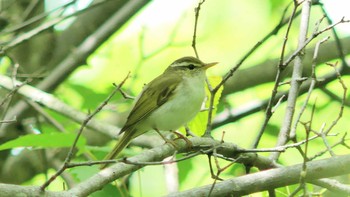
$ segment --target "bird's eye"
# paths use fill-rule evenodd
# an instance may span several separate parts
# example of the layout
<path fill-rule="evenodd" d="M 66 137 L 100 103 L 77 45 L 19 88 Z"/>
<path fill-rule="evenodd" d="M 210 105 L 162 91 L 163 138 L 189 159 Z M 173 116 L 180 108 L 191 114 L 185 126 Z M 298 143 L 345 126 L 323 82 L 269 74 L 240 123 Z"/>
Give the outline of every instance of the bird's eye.
<path fill-rule="evenodd" d="M 189 64 L 188 67 L 191 71 L 192 70 L 196 67 L 192 64 Z"/>

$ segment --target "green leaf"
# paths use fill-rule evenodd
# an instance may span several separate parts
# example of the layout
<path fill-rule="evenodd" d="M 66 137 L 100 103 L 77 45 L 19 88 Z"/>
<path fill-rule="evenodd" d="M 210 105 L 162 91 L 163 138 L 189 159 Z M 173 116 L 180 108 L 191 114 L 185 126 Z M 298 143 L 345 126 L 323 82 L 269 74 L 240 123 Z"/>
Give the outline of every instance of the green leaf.
<path fill-rule="evenodd" d="M 12 140 L 0 145 L 0 150 L 4 150 L 13 148 L 22 147 L 48 148 L 68 147 L 72 146 L 74 140 L 76 136 L 76 134 L 70 133 L 49 133 L 47 134 L 30 134 L 16 138 L 16 139 Z M 78 141 L 77 146 L 81 152 L 85 147 L 86 143 L 86 139 L 82 137 L 80 137 Z"/>
<path fill-rule="evenodd" d="M 87 109 L 93 109 L 97 107 L 101 102 L 105 100 L 110 91 L 105 91 L 108 93 L 101 93 L 90 87 L 86 87 L 78 84 L 69 83 L 66 87 L 72 89 L 72 91 L 79 94 L 82 98 L 81 97 L 82 101 L 78 104 L 80 104 L 82 108 Z M 63 99 L 68 101 L 71 100 L 71 94 L 67 94 L 65 95 L 69 95 Z M 112 99 L 121 98 L 121 96 L 120 94 L 116 94 L 114 98 Z M 113 88 L 112 84 L 110 84 L 111 88 Z M 60 93 L 60 97 L 61 97 L 65 94 L 61 95 Z"/>
<path fill-rule="evenodd" d="M 206 129 L 208 119 L 208 115 L 209 111 L 205 110 L 197 114 L 197 115 L 192 121 L 188 123 L 188 126 L 192 132 L 196 135 L 201 136 L 203 135 Z M 217 107 L 222 93 L 223 87 L 224 86 L 221 86 L 215 95 L 213 105 L 214 109 L 212 111 L 212 120 L 215 116 L 217 111 Z M 208 77 L 209 82 L 211 86 L 211 87 L 215 87 L 221 82 L 222 78 L 220 77 Z M 208 88 L 206 88 L 206 95 L 208 99 L 206 100 L 205 104 L 205 108 L 208 109 L 210 104 L 210 92 Z M 179 130 L 184 133 L 184 129 L 183 128 Z"/>
<path fill-rule="evenodd" d="M 75 178 L 78 182 L 80 182 L 86 180 L 94 175 L 99 172 L 99 170 L 98 166 L 78 166 L 80 167 L 71 168 L 69 171 Z"/>

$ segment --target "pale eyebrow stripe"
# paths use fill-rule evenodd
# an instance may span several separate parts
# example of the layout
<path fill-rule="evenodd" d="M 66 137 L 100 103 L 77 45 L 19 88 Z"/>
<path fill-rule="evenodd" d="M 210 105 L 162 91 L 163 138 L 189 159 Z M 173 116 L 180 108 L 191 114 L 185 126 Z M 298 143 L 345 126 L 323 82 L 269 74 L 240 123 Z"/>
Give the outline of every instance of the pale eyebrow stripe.
<path fill-rule="evenodd" d="M 186 62 L 182 62 L 180 63 L 176 63 L 171 65 L 171 67 L 178 67 L 185 66 L 188 64 Z M 194 63 L 192 63 L 195 67 L 199 67 L 201 65 L 197 63 L 192 62 Z"/>

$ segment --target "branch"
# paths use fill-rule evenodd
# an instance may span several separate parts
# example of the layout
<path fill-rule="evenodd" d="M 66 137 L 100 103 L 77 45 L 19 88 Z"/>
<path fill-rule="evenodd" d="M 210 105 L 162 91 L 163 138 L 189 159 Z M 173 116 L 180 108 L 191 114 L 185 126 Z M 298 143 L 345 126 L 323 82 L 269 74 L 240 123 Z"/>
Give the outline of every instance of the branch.
<path fill-rule="evenodd" d="M 41 104 L 52 110 L 61 114 L 80 124 L 85 120 L 87 114 L 79 111 L 68 105 L 64 103 L 60 100 L 55 97 L 51 94 L 42 91 L 29 85 L 25 85 L 25 84 L 19 81 L 14 81 L 20 88 L 16 90 L 18 94 L 23 96 L 28 99 Z M 89 122 L 88 127 L 106 134 L 110 136 L 115 136 L 118 134 L 115 132 L 120 130 L 113 125 L 104 123 L 99 120 L 94 120 L 94 119 Z M 8 77 L 0 74 L 0 86 L 6 89 L 11 91 L 13 88 L 12 78 Z M 6 132 L 6 130 L 1 130 L 0 133 L 1 133 Z"/>
<path fill-rule="evenodd" d="M 64 59 L 60 62 L 54 70 L 42 81 L 36 87 L 45 91 L 49 91 L 57 87 L 63 81 L 77 68 L 85 62 L 88 56 L 100 46 L 102 42 L 106 40 L 109 37 L 118 29 L 135 13 L 134 11 L 139 9 L 149 1 L 145 0 L 141 1 L 136 0 L 132 0 L 127 3 L 121 10 L 113 15 L 106 21 L 93 33 L 89 36 L 73 51 Z M 12 117 L 16 116 L 20 119 L 24 112 L 29 106 L 23 101 L 17 103 L 6 115 L 5 119 L 11 119 L 8 117 Z M 2 129 L 4 130 L 7 128 L 3 127 Z"/>
<path fill-rule="evenodd" d="M 86 196 L 98 190 L 103 186 L 111 182 L 135 171 L 145 166 L 143 165 L 134 165 L 122 163 L 117 163 L 101 171 L 95 175 L 84 181 L 80 183 L 75 187 L 67 191 L 66 194 L 68 196 Z M 133 163 L 139 163 L 158 161 L 162 161 L 163 159 L 173 155 L 175 151 L 180 152 L 188 152 L 189 148 L 184 141 L 176 140 L 177 150 L 171 145 L 167 144 L 148 150 L 144 151 L 140 154 L 133 157 L 126 159 Z M 201 150 L 207 148 L 217 147 L 217 153 L 223 155 L 227 157 L 232 157 L 234 152 L 239 149 L 236 145 L 229 143 L 224 143 L 208 138 L 204 138 L 194 137 L 189 139 L 193 143 L 192 151 Z M 273 167 L 273 163 L 270 162 L 267 158 L 257 155 L 254 153 L 244 153 L 240 162 L 244 163 L 248 163 L 251 165 L 258 166 L 259 169 L 267 169 Z"/>
<path fill-rule="evenodd" d="M 46 191 L 40 194 L 40 188 L 35 186 L 30 187 L 26 186 L 16 186 L 8 184 L 0 184 L 0 191 L 5 191 L 1 188 L 7 188 L 8 196 L 12 196 L 19 191 L 31 195 L 38 194 L 45 195 L 49 197 L 54 196 L 86 196 L 98 190 L 105 185 L 132 172 L 144 167 L 144 165 L 135 165 L 122 163 L 118 163 L 101 171 L 95 175 L 80 183 L 69 190 L 58 192 Z M 246 193 L 256 191 L 261 191 L 267 187 L 267 183 L 271 186 L 277 187 L 297 183 L 301 168 L 300 164 L 295 166 L 286 167 L 279 169 L 267 170 L 253 174 L 247 175 L 219 183 L 214 187 L 213 196 L 219 196 L 218 191 L 222 188 L 231 194 L 235 188 L 235 192 Z M 319 161 L 313 161 L 308 163 L 308 173 L 306 177 L 307 181 L 325 186 L 329 186 L 331 181 L 327 180 L 315 180 L 319 178 L 337 176 L 335 175 L 350 173 L 350 155 L 343 156 Z M 161 161 L 165 158 L 173 155 L 175 151 L 182 152 L 188 152 L 189 148 L 184 141 L 176 141 L 178 149 L 176 150 L 172 145 L 166 144 L 144 151 L 140 154 L 127 159 L 134 163 Z M 193 151 L 209 149 L 217 146 L 216 153 L 226 157 L 239 157 L 235 152 L 242 149 L 231 143 L 224 143 L 208 138 L 193 137 L 189 139 L 193 145 Z M 254 153 L 244 153 L 240 154 L 238 162 L 255 166 L 261 170 L 279 167 L 272 160 Z M 341 184 L 337 184 L 337 191 L 350 191 L 347 187 Z M 211 185 L 199 188 L 198 192 L 204 192 L 209 191 Z M 258 181 L 253 190 L 243 190 L 246 188 L 251 188 L 255 181 Z M 195 195 L 189 190 L 187 193 Z M 234 185 L 240 186 L 235 187 Z"/>
<path fill-rule="evenodd" d="M 248 103 L 247 105 L 234 109 L 217 114 L 216 118 L 212 124 L 213 128 L 216 128 L 221 126 L 238 120 L 249 115 L 260 111 L 268 105 L 269 99 L 268 99 L 258 102 Z M 337 78 L 337 76 L 335 73 L 331 73 L 320 77 L 322 80 L 317 83 L 315 87 L 315 88 L 319 88 L 323 87 Z M 311 83 L 311 81 L 305 81 L 301 86 L 299 91 L 299 95 L 301 95 L 307 93 Z M 276 98 L 280 98 L 283 96 L 282 102 L 286 101 L 285 97 L 289 95 L 288 91 L 277 93 Z"/>
<path fill-rule="evenodd" d="M 217 183 L 212 192 L 210 197 L 231 195 L 236 196 L 240 196 L 267 190 L 272 188 L 276 188 L 295 184 L 299 182 L 299 178 L 302 168 L 302 164 L 273 169 L 246 175 Z M 322 160 L 307 162 L 307 168 L 308 170 L 305 179 L 306 181 L 311 182 L 325 186 L 327 186 L 327 182 L 323 182 L 317 179 L 342 175 L 350 173 L 350 155 L 344 155 Z M 168 197 L 176 197 L 184 196 L 188 197 L 195 196 L 207 196 L 212 185 L 212 184 L 181 192 L 168 195 Z M 340 191 L 348 195 L 350 194 L 350 190 L 347 186 L 343 191 L 339 186 L 337 189 L 333 188 L 334 191 Z"/>
<path fill-rule="evenodd" d="M 222 93 L 222 96 L 226 96 L 230 94 L 244 90 L 253 87 L 266 83 L 274 81 L 276 74 L 276 66 L 279 60 L 275 58 L 272 58 L 256 65 L 247 65 L 248 68 L 242 69 L 237 70 L 234 76 L 228 79 L 225 84 L 225 87 Z M 335 59 L 339 58 L 339 54 L 337 52 L 337 42 L 330 40 L 323 44 L 319 51 L 317 62 L 318 65 Z M 315 50 L 315 47 L 305 49 L 305 55 L 303 60 L 303 64 L 307 65 L 303 67 L 303 73 L 307 75 L 311 74 L 311 66 L 307 66 L 312 64 L 312 57 Z M 350 54 L 350 37 L 345 37 L 340 40 L 343 45 L 343 50 L 342 52 L 346 55 Z M 291 73 L 291 67 L 287 67 L 285 70 L 286 73 Z M 341 74 L 349 74 L 349 71 L 340 70 Z M 289 54 L 286 56 L 290 56 L 293 54 Z M 345 65 L 339 65 L 342 67 Z"/>
<path fill-rule="evenodd" d="M 285 144 L 288 140 L 289 135 L 293 119 L 295 108 L 296 101 L 299 95 L 299 91 L 301 83 L 300 79 L 302 78 L 302 72 L 303 68 L 302 59 L 302 52 L 297 56 L 295 57 L 294 62 L 293 71 L 291 81 L 291 85 L 288 96 L 286 110 L 281 128 L 279 132 L 278 140 L 276 146 L 280 146 Z M 304 48 L 305 43 L 307 36 L 311 7 L 311 0 L 305 0 L 303 3 L 301 17 L 299 37 L 298 44 L 298 48 Z M 272 159 L 277 160 L 280 154 L 278 153 L 272 153 L 271 156 Z"/>
<path fill-rule="evenodd" d="M 311 81 L 309 89 L 307 93 L 307 96 L 302 107 L 301 107 L 300 111 L 297 116 L 296 120 L 294 123 L 290 133 L 290 138 L 294 140 L 296 139 L 296 130 L 301 117 L 305 111 L 310 99 L 312 93 L 317 82 L 316 73 L 316 65 L 318 53 L 320 45 L 329 39 L 329 37 L 326 37 L 326 38 L 316 43 L 313 59 L 312 70 L 311 77 Z"/>
<path fill-rule="evenodd" d="M 276 73 L 274 86 L 272 90 L 272 92 L 265 111 L 265 118 L 263 123 L 253 143 L 252 147 L 254 148 L 258 147 L 258 145 L 269 121 L 273 114 L 273 112 L 272 107 L 273 109 L 275 99 L 278 91 L 277 90 L 279 86 L 279 84 L 282 78 L 282 72 L 284 71 L 285 67 L 282 66 L 285 57 L 284 56 L 286 47 L 290 32 L 291 27 L 295 17 L 297 9 L 299 5 L 296 1 L 294 1 L 294 5 L 292 13 L 290 18 L 289 19 L 287 28 L 281 50 L 281 53 L 279 61 L 277 73 Z"/>
<path fill-rule="evenodd" d="M 201 0 L 198 4 L 196 8 L 195 9 L 195 20 L 194 29 L 192 42 L 192 46 L 194 50 L 196 56 L 199 60 L 199 57 L 196 45 L 197 31 L 198 21 L 200 10 L 202 5 L 205 1 L 206 0 Z"/>
<path fill-rule="evenodd" d="M 99 105 L 95 111 L 87 116 L 83 122 L 72 145 L 62 166 L 54 175 L 41 186 L 42 191 L 43 190 L 48 186 L 49 186 L 52 181 L 53 181 L 67 169 L 67 166 L 71 161 L 73 159 L 74 153 L 73 153 L 77 143 L 82 133 L 87 125 L 97 113 L 101 111 L 102 109 L 119 90 L 128 78 L 130 73 L 129 73 L 119 85 L 115 87 L 115 88 L 109 96 Z"/>

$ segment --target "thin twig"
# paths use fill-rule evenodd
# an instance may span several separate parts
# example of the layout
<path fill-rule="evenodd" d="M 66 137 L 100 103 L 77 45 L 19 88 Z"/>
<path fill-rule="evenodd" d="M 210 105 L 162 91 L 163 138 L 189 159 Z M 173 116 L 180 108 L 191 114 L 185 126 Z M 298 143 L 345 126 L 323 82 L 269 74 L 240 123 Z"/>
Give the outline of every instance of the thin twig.
<path fill-rule="evenodd" d="M 198 21 L 200 11 L 201 7 L 201 6 L 205 1 L 206 0 L 201 0 L 198 4 L 198 5 L 195 9 L 195 19 L 194 30 L 192 42 L 192 46 L 194 50 L 196 57 L 199 58 L 198 52 L 196 46 L 197 31 Z"/>
<path fill-rule="evenodd" d="M 335 28 L 332 28 L 333 37 L 334 37 L 336 45 L 338 49 L 339 56 L 342 62 L 343 68 L 348 70 L 349 66 L 346 60 L 345 61 L 344 49 L 343 45 L 339 38 L 337 31 Z M 323 13 L 325 16 L 329 25 L 333 24 L 333 22 L 328 14 L 325 9 L 323 4 L 319 4 Z"/>
<path fill-rule="evenodd" d="M 347 96 L 347 87 L 342 79 L 341 75 L 337 69 L 336 66 L 337 66 L 337 62 L 334 64 L 328 63 L 326 64 L 334 68 L 336 75 L 341 86 L 343 90 L 342 102 L 341 104 L 339 113 L 337 117 L 332 123 L 329 128 L 325 131 L 325 134 L 328 134 L 338 122 L 341 118 L 343 114 L 345 103 Z"/>
<path fill-rule="evenodd" d="M 327 135 L 324 131 L 325 129 L 326 124 L 322 124 L 321 129 L 320 127 L 320 132 L 315 133 L 320 136 L 322 138 L 323 142 L 326 147 L 326 149 L 330 154 L 332 157 L 336 156 L 333 150 L 332 151 L 332 147 L 329 144 L 328 140 L 326 139 Z"/>
<path fill-rule="evenodd" d="M 350 22 L 350 20 L 346 20 L 343 18 L 336 23 L 333 24 L 319 31 L 318 30 L 320 24 L 323 19 L 322 17 L 318 24 L 316 24 L 315 29 L 311 36 L 295 51 L 294 52 L 283 64 L 282 67 L 286 67 L 291 61 L 295 59 L 308 44 L 319 35 L 333 28 L 337 25 L 341 23 L 345 23 Z M 299 78 L 295 78 L 295 84 L 299 84 L 300 82 L 300 76 Z M 291 105 L 287 108 L 291 109 Z M 289 121 L 290 120 L 286 120 L 287 124 Z M 291 104 L 295 102 L 293 101 L 291 101 Z M 286 128 L 287 130 L 288 128 L 288 124 Z M 293 111 L 289 111 L 289 113 L 291 112 Z M 281 134 L 282 136 L 284 135 L 282 134 Z M 289 93 L 288 95 L 290 95 Z"/>
<path fill-rule="evenodd" d="M 67 133 L 67 132 L 63 125 L 57 121 L 49 114 L 43 110 L 41 106 L 38 104 L 30 100 L 26 99 L 25 101 L 34 109 L 40 114 L 52 125 L 60 131 L 60 132 Z"/>
<path fill-rule="evenodd" d="M 309 196 L 305 194 L 309 193 L 308 192 L 306 185 L 306 180 L 305 180 L 307 172 L 307 166 L 306 164 L 308 161 L 307 155 L 308 151 L 309 140 L 306 140 L 303 157 L 302 169 L 300 173 L 299 183 L 300 181 L 300 183 L 298 187 L 290 196 L 294 196 L 298 191 L 302 189 L 304 193 L 303 197 L 304 196 Z M 304 124 L 304 126 L 306 134 L 306 139 L 308 139 L 310 134 L 311 128 L 311 123 L 309 124 Z M 315 103 L 313 107 L 315 110 L 316 103 Z M 312 122 L 311 120 L 310 122 Z M 311 119 L 312 121 L 312 118 Z"/>
<path fill-rule="evenodd" d="M 217 171 L 216 175 L 213 175 L 212 173 L 212 177 L 214 180 L 208 194 L 208 197 L 210 197 L 218 180 L 224 180 L 219 177 L 221 173 L 225 171 L 227 169 L 234 164 L 234 162 L 230 162 L 229 164 L 222 168 L 221 168 L 218 160 L 216 154 L 217 156 L 216 149 L 214 149 L 213 152 L 214 159 L 217 170 Z"/>
<path fill-rule="evenodd" d="M 273 107 L 271 110 L 272 113 L 274 113 L 280 105 L 285 98 L 285 95 L 282 95 L 279 100 L 278 100 L 276 105 L 274 106 Z"/>
<path fill-rule="evenodd" d="M 13 88 L 12 82 L 11 78 L 6 76 L 0 75 L 0 86 L 12 91 L 4 98 L 9 97 L 14 94 L 17 93 L 22 96 L 26 98 L 42 105 L 49 109 L 61 114 L 80 124 L 85 120 L 87 114 L 80 111 L 66 104 L 51 94 L 42 91 L 38 89 L 31 86 L 27 85 L 26 86 L 27 82 L 16 81 L 17 86 Z M 88 127 L 100 132 L 111 136 L 115 136 L 119 128 L 110 124 L 102 123 L 101 121 L 97 121 L 93 119 L 89 122 Z M 6 114 L 6 117 L 1 119 L 7 119 L 5 120 L 12 119 L 16 114 L 12 115 Z M 0 130 L 0 135 L 7 130 L 6 129 Z"/>
<path fill-rule="evenodd" d="M 88 166 L 102 164 L 109 164 L 121 162 L 128 164 L 145 166 L 143 165 L 161 165 L 170 164 L 186 160 L 202 154 L 211 154 L 222 159 L 233 162 L 237 161 L 237 158 L 235 159 L 230 158 L 217 154 L 216 155 L 214 150 L 220 148 L 222 144 L 220 144 L 216 146 L 202 147 L 197 151 L 193 153 L 191 153 L 181 158 L 165 161 L 142 162 L 138 162 L 132 161 L 125 157 L 120 159 L 114 160 L 92 161 L 73 163 L 69 163 L 66 168 L 69 168 L 77 166 Z M 298 147 L 305 143 L 307 142 L 305 141 L 310 141 L 320 136 L 316 135 L 311 137 L 306 140 L 300 141 L 300 142 L 287 145 L 278 147 L 270 148 L 249 149 L 245 149 L 237 148 L 235 152 L 236 153 L 244 153 L 271 152 L 284 152 L 286 149 Z"/>
<path fill-rule="evenodd" d="M 242 153 L 247 153 L 251 152 L 255 153 L 260 152 L 284 152 L 288 149 L 291 148 L 295 148 L 300 146 L 308 141 L 315 139 L 319 137 L 320 136 L 316 135 L 296 143 L 290 144 L 285 145 L 271 148 L 267 148 L 249 149 L 240 149 L 235 152 Z"/>
<path fill-rule="evenodd" d="M 6 51 L 18 45 L 27 40 L 44 31 L 51 28 L 64 20 L 73 16 L 84 13 L 87 10 L 99 5 L 107 1 L 101 1 L 96 3 L 95 3 L 86 8 L 79 10 L 73 13 L 66 16 L 61 16 L 53 19 L 40 25 L 34 29 L 33 29 L 18 36 L 13 39 L 9 42 L 3 47 L 2 46 L 1 51 Z M 3 44 L 5 43 L 0 43 Z"/>
<path fill-rule="evenodd" d="M 305 41 L 302 45 L 298 47 L 298 49 L 293 52 L 289 57 L 288 59 L 284 61 L 282 66 L 285 67 L 291 62 L 295 59 L 295 57 L 299 55 L 302 50 L 313 40 L 321 34 L 325 32 L 330 30 L 336 26 L 342 23 L 349 23 L 350 21 L 350 20 L 345 20 L 343 17 L 342 19 L 335 23 L 331 25 L 330 25 L 323 29 L 319 31 L 317 29 L 318 27 L 316 23 L 316 29 L 309 38 L 305 40 Z"/>
<path fill-rule="evenodd" d="M 142 0 L 138 1 L 126 1 L 122 7 L 120 11 L 114 13 L 101 25 L 92 33 L 83 40 L 74 50 L 62 59 L 56 64 L 55 68 L 51 71 L 47 77 L 46 77 L 36 85 L 37 88 L 46 91 L 51 91 L 54 89 L 71 74 L 74 70 L 85 62 L 88 56 L 100 46 L 102 42 L 106 40 L 110 36 L 126 22 L 131 16 L 134 13 L 138 10 L 148 2 L 148 0 Z M 4 119 L 10 119 L 15 115 L 18 117 L 22 117 L 24 113 L 28 110 L 28 105 L 24 101 L 20 101 L 13 105 L 6 115 Z M 3 126 L 0 130 L 0 132 L 4 132 L 8 126 Z M 112 131 L 113 135 L 115 135 L 115 130 Z M 108 127 L 111 125 L 107 125 Z"/>
<path fill-rule="evenodd" d="M 211 133 L 211 127 L 212 117 L 213 113 L 215 96 L 219 88 L 215 89 L 214 87 L 214 90 L 206 77 L 206 83 L 208 87 L 210 93 L 209 104 L 208 115 L 206 129 L 204 135 L 203 133 L 203 137 L 211 137 L 210 131 Z M 199 14 L 201 6 L 205 1 L 206 0 L 203 0 L 199 2 L 197 7 L 195 9 L 195 21 L 193 37 L 192 42 L 192 46 L 194 50 L 196 57 L 199 58 L 198 52 L 196 46 L 197 27 L 198 23 Z"/>
<path fill-rule="evenodd" d="M 329 39 L 329 37 L 327 37 L 320 41 L 316 44 L 314 53 L 312 66 L 311 77 L 312 80 L 308 91 L 307 96 L 302 107 L 301 108 L 299 113 L 291 129 L 290 135 L 290 139 L 296 141 L 296 132 L 297 126 L 306 108 L 310 98 L 315 86 L 316 86 L 317 80 L 315 68 L 316 68 L 317 58 L 320 45 Z"/>
<path fill-rule="evenodd" d="M 123 97 L 125 99 L 129 99 L 133 100 L 136 98 L 126 93 L 121 89 L 119 89 L 119 91 Z"/>
<path fill-rule="evenodd" d="M 72 0 L 58 7 L 53 9 L 48 12 L 44 12 L 29 19 L 25 21 L 18 25 L 14 26 L 10 28 L 0 32 L 0 35 L 2 35 L 10 33 L 17 32 L 32 24 L 37 22 L 47 17 L 51 14 L 55 13 L 56 11 L 60 11 L 71 5 L 76 2 L 76 0 Z"/>
<path fill-rule="evenodd" d="M 347 146 L 345 142 L 347 134 L 348 133 L 344 133 L 344 134 L 339 141 L 330 146 L 331 149 L 339 145 Z M 327 149 L 321 151 L 317 153 L 311 157 L 308 158 L 309 161 L 313 160 L 323 155 L 328 152 L 329 152 L 328 148 L 325 148 Z"/>
<path fill-rule="evenodd" d="M 117 87 L 114 83 L 115 87 L 115 88 L 112 92 L 98 107 L 94 112 L 87 116 L 83 123 L 82 124 L 71 147 L 63 164 L 61 168 L 48 180 L 40 187 L 42 189 L 40 190 L 45 190 L 45 188 L 51 184 L 51 182 L 55 180 L 59 175 L 63 173 L 72 159 L 74 155 L 74 150 L 79 139 L 86 126 L 91 119 L 99 112 L 100 112 L 105 105 L 107 105 L 111 98 L 116 94 L 126 81 L 129 77 L 130 73 L 127 74 L 127 75 Z"/>
<path fill-rule="evenodd" d="M 13 85 L 16 84 L 12 82 L 12 87 L 10 88 L 9 86 L 10 91 L 2 100 L 0 103 L 0 109 L 4 104 L 5 106 L 6 101 L 8 101 L 8 105 L 4 107 L 3 114 L 0 116 L 5 116 L 0 119 L 6 119 L 2 121 L 4 122 L 2 123 L 12 123 L 12 121 L 8 119 L 16 120 L 16 116 L 11 117 L 9 118 L 5 118 L 6 116 L 7 110 L 9 109 L 10 105 L 11 102 L 13 97 L 21 87 L 25 85 L 31 81 L 31 79 L 27 79 L 27 80 L 20 84 Z M 2 135 L 1 130 L 1 124 L 0 127 L 0 136 Z M 1 83 L 0 85 L 1 87 Z"/>
<path fill-rule="evenodd" d="M 136 79 L 139 74 L 140 69 L 144 62 L 148 60 L 162 52 L 167 48 L 173 46 L 187 46 L 188 42 L 181 42 L 175 43 L 175 39 L 177 34 L 180 29 L 182 22 L 185 18 L 185 14 L 183 14 L 173 28 L 170 35 L 169 36 L 166 40 L 168 41 L 161 46 L 154 50 L 150 52 L 146 53 L 144 48 L 145 44 L 145 36 L 147 32 L 147 28 L 145 27 L 142 28 L 138 41 L 138 45 L 140 56 L 139 60 L 138 61 L 135 65 L 136 65 L 133 71 L 133 79 Z M 135 80 L 131 80 L 130 83 L 130 87 L 133 87 Z M 127 98 L 129 97 L 128 95 Z"/>
<path fill-rule="evenodd" d="M 219 84 L 210 91 L 211 95 L 214 95 L 210 99 L 210 104 L 213 104 L 214 98 L 214 97 L 216 93 L 230 77 L 234 76 L 233 75 L 240 67 L 245 61 L 251 55 L 264 43 L 271 37 L 276 34 L 278 33 L 278 32 L 285 24 L 290 23 L 294 17 L 298 16 L 301 12 L 296 12 L 290 17 L 286 20 L 284 20 L 284 17 L 288 9 L 289 5 L 288 5 L 284 11 L 280 21 L 277 26 L 262 39 L 253 46 L 242 58 L 235 66 L 231 68 L 228 72 L 223 78 Z M 208 118 L 206 131 L 204 135 L 202 136 L 210 137 L 210 133 L 212 125 L 211 124 L 212 114 L 212 110 L 209 110 L 208 114 Z M 260 141 L 260 137 L 257 137 Z M 267 125 L 268 120 L 265 124 Z M 261 134 L 258 135 L 262 135 L 262 131 Z M 255 145 L 252 147 L 256 147 Z M 255 144 L 259 143 L 257 142 L 258 143 L 253 143 Z"/>
<path fill-rule="evenodd" d="M 183 161 L 197 156 L 203 154 L 208 154 L 212 152 L 216 147 L 211 147 L 211 148 L 204 150 L 200 150 L 193 153 L 191 153 L 185 156 L 178 159 L 169 160 L 165 161 L 163 159 L 163 161 L 145 162 L 136 162 L 128 160 L 126 157 L 122 158 L 118 160 L 104 160 L 104 162 L 113 163 L 122 162 L 127 164 L 140 165 L 162 165 L 175 163 Z"/>
<path fill-rule="evenodd" d="M 284 11 L 282 15 L 281 19 L 274 29 L 270 32 L 263 38 L 254 45 L 238 62 L 235 66 L 230 69 L 223 78 L 222 81 L 213 89 L 218 89 L 222 86 L 223 86 L 226 81 L 231 77 L 233 76 L 233 75 L 248 58 L 251 55 L 264 43 L 270 38 L 278 33 L 279 31 L 285 24 L 290 23 L 289 21 L 290 21 L 300 14 L 300 12 L 295 12 L 297 13 L 291 14 L 293 15 L 285 20 L 284 21 L 284 17 L 289 6 L 289 4 L 286 9 Z"/>
<path fill-rule="evenodd" d="M 258 147 L 258 145 L 269 121 L 273 114 L 272 107 L 273 109 L 273 104 L 275 100 L 277 94 L 277 90 L 280 82 L 282 78 L 282 73 L 284 69 L 283 65 L 282 67 L 282 63 L 284 60 L 284 56 L 285 50 L 291 27 L 297 12 L 298 4 L 294 3 L 294 5 L 291 16 L 288 21 L 287 29 L 285 34 L 284 41 L 282 45 L 281 54 L 278 68 L 273 89 L 265 111 L 265 118 L 263 123 L 253 143 L 252 147 L 254 148 Z M 289 6 L 289 4 L 286 9 L 286 11 Z"/>

